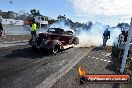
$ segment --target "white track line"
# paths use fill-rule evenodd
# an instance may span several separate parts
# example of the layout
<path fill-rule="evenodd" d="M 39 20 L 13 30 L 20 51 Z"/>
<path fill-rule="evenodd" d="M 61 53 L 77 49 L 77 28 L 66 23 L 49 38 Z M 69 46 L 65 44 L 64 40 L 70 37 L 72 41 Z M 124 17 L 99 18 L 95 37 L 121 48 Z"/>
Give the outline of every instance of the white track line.
<path fill-rule="evenodd" d="M 106 62 L 108 60 L 103 60 Z"/>
<path fill-rule="evenodd" d="M 97 60 L 98 60 L 110 63 L 110 62 L 113 63 L 112 61 L 104 59 L 100 58 L 102 59 L 94 57 L 90 56 L 87 57 L 91 58 L 90 57 L 93 59 L 94 58 Z M 132 59 L 132 58 L 131 57 L 131 59 Z"/>
<path fill-rule="evenodd" d="M 94 58 L 96 57 L 91 57 Z"/>
<path fill-rule="evenodd" d="M 101 52 L 102 55 L 109 57 L 111 57 L 111 53 Z"/>
<path fill-rule="evenodd" d="M 110 62 L 112 61 L 108 61 L 106 62 Z"/>
<path fill-rule="evenodd" d="M 99 59 L 102 60 L 104 59 Z"/>
<path fill-rule="evenodd" d="M 87 56 L 90 57 L 92 56 Z"/>
<path fill-rule="evenodd" d="M 107 54 L 102 54 L 105 56 Z"/>
<path fill-rule="evenodd" d="M 100 58 L 95 58 L 98 59 Z"/>

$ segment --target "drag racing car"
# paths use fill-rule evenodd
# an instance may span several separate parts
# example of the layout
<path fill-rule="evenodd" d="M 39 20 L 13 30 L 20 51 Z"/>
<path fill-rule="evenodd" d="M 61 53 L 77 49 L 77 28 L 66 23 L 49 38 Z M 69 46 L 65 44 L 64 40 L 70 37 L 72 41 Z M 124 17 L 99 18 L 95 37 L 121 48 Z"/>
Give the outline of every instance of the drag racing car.
<path fill-rule="evenodd" d="M 74 31 L 70 30 L 65 31 L 64 29 L 58 28 L 49 28 L 46 33 L 39 33 L 37 37 L 34 37 L 29 40 L 29 45 L 31 45 L 33 49 L 44 49 L 50 51 L 52 53 L 56 53 L 61 50 L 71 47 L 73 47 L 75 45 L 79 44 L 79 38 L 75 36 Z"/>

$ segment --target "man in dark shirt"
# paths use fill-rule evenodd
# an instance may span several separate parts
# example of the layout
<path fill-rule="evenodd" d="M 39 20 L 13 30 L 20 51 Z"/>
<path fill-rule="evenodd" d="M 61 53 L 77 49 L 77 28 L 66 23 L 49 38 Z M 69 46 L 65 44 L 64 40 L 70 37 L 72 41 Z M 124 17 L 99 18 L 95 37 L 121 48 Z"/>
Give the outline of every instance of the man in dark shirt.
<path fill-rule="evenodd" d="M 2 36 L 3 28 L 1 21 L 0 22 L 0 38 Z"/>
<path fill-rule="evenodd" d="M 105 48 L 107 40 L 110 39 L 110 30 L 109 32 L 108 28 L 104 31 L 103 36 L 103 45 Z"/>

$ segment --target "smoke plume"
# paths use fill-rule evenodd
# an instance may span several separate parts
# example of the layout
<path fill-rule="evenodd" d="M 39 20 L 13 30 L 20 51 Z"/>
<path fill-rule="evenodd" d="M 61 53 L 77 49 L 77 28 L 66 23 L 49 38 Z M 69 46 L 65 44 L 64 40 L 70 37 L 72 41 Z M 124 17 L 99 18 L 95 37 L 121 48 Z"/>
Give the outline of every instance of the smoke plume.
<path fill-rule="evenodd" d="M 51 25 L 50 28 L 61 28 L 65 30 L 66 31 L 73 31 L 71 32 L 75 33 L 74 30 L 65 24 L 65 20 L 60 20 L 56 22 Z"/>
<path fill-rule="evenodd" d="M 76 35 L 79 39 L 79 45 L 78 43 L 77 47 L 86 47 L 97 46 L 101 46 L 103 43 L 103 37 L 102 39 L 103 33 L 106 29 L 107 28 L 109 28 L 110 34 L 110 38 L 107 42 L 107 46 L 112 46 L 115 41 L 117 41 L 117 39 L 119 35 L 121 32 L 122 31 L 118 28 L 111 28 L 108 26 L 103 25 L 100 23 L 96 23 L 92 25 L 92 26 L 88 31 L 84 31 L 81 27 L 75 29 L 78 30 L 79 34 L 76 34 Z M 61 21 L 57 22 L 50 26 L 50 27 L 57 28 L 61 28 L 65 29 L 65 32 L 68 28 L 68 30 L 71 29 L 70 27 L 66 26 L 64 21 Z"/>
<path fill-rule="evenodd" d="M 99 23 L 95 23 L 95 25 L 94 23 L 89 31 L 81 31 L 79 35 L 78 36 L 80 41 L 78 47 L 85 47 L 98 46 L 102 46 L 103 42 L 103 38 L 101 37 L 103 37 L 103 33 L 106 29 L 107 28 L 109 27 L 107 26 L 105 26 Z M 122 31 L 118 28 L 109 28 L 110 34 L 110 38 L 107 42 L 107 46 L 112 46 L 115 41 L 117 41 L 117 39 L 118 37 L 121 32 Z"/>

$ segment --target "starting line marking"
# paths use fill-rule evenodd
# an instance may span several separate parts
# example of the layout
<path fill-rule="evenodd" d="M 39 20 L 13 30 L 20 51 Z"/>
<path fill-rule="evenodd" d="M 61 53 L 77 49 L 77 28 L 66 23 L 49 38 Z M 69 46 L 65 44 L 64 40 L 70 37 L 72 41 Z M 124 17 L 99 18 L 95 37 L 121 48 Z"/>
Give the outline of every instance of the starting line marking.
<path fill-rule="evenodd" d="M 111 53 L 101 52 L 101 54 L 107 57 L 110 57 L 111 59 Z"/>
<path fill-rule="evenodd" d="M 94 58 L 96 57 L 91 57 Z"/>
<path fill-rule="evenodd" d="M 100 58 L 95 58 L 98 59 Z"/>
<path fill-rule="evenodd" d="M 110 62 L 112 61 L 108 61 L 106 62 Z"/>
<path fill-rule="evenodd" d="M 94 58 L 98 60 L 110 63 L 111 62 L 112 64 L 112 61 L 104 59 L 100 58 L 102 59 L 90 56 L 87 57 L 91 58 L 90 57 L 93 59 Z"/>
<path fill-rule="evenodd" d="M 90 57 L 92 56 L 87 56 Z"/>
<path fill-rule="evenodd" d="M 103 60 L 106 62 L 108 60 Z"/>

